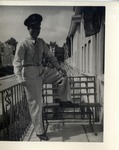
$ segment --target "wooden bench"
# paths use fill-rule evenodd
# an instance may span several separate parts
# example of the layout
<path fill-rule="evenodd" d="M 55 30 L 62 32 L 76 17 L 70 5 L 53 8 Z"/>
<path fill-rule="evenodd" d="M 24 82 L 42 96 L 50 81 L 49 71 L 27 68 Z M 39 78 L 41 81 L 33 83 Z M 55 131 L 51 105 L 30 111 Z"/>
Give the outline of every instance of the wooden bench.
<path fill-rule="evenodd" d="M 73 105 L 62 105 L 56 100 L 58 100 L 57 87 L 52 85 L 46 84 L 43 85 L 43 123 L 45 131 L 47 132 L 47 129 L 49 124 L 49 120 L 61 120 L 65 121 L 67 119 L 79 119 L 83 124 L 83 120 L 87 120 L 89 123 L 94 134 L 97 135 L 97 134 L 95 130 L 95 122 L 99 122 L 99 113 L 102 106 L 101 104 L 97 102 L 97 98 L 95 78 L 94 76 L 77 76 L 75 77 L 69 77 L 70 86 L 71 90 L 72 99 L 73 101 Z M 46 122 L 46 127 L 45 125 Z"/>

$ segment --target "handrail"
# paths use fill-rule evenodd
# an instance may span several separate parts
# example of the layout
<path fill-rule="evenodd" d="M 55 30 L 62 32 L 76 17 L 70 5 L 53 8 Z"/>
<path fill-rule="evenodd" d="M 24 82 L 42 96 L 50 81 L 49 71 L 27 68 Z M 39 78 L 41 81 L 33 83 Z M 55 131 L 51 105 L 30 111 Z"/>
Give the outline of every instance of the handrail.
<path fill-rule="evenodd" d="M 24 87 L 18 83 L 14 85 L 12 85 L 12 86 L 0 91 L 0 96 L 1 100 L 0 103 L 1 108 L 0 109 L 2 110 L 0 116 L 0 140 L 5 141 L 22 141 L 25 135 L 25 134 L 29 127 L 31 123 L 31 120 L 28 108 L 25 92 Z"/>
<path fill-rule="evenodd" d="M 0 93 L 5 92 L 3 91 L 9 90 L 9 89 L 19 85 L 19 83 L 16 84 L 11 86 L 7 88 L 0 90 Z"/>

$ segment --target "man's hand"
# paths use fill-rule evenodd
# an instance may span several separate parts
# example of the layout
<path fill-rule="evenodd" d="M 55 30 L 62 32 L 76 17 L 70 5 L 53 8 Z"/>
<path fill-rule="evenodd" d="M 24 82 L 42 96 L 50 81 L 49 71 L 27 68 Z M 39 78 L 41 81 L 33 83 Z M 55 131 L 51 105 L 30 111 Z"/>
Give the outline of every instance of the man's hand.
<path fill-rule="evenodd" d="M 61 68 L 57 70 L 59 71 L 58 72 L 64 77 L 68 75 L 67 74 L 66 70 L 65 70 Z"/>
<path fill-rule="evenodd" d="M 22 86 L 26 86 L 26 81 L 25 80 L 22 80 L 18 81 Z"/>

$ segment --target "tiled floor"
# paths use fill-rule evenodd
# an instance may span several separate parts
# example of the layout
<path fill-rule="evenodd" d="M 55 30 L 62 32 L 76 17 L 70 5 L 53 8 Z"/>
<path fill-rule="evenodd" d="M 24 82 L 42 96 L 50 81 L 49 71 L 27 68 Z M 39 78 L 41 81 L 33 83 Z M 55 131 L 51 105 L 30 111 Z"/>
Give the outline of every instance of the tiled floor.
<path fill-rule="evenodd" d="M 97 126 L 96 124 L 96 130 L 98 134 L 99 135 L 95 136 L 91 129 L 89 125 L 82 125 L 78 123 L 64 123 L 64 124 L 60 122 L 56 123 L 51 123 L 48 128 L 47 134 L 49 138 L 49 141 L 47 142 L 103 142 L 103 131 L 102 126 L 98 124 Z M 36 136 L 35 132 L 33 130 L 33 128 L 32 125 L 30 130 L 31 130 L 34 132 L 30 132 L 31 136 L 28 136 L 30 137 L 26 139 L 29 141 L 39 141 L 39 140 Z"/>

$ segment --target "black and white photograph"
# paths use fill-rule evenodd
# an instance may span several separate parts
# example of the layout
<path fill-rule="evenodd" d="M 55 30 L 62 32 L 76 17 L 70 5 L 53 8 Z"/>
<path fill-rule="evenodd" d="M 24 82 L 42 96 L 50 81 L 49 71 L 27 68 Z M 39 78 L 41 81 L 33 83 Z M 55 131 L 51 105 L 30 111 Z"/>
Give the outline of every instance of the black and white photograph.
<path fill-rule="evenodd" d="M 49 6 L 4 6 L 0 6 L 0 141 L 4 141 L 47 142 L 99 142 L 103 143 L 104 123 L 104 90 L 105 58 L 105 49 L 106 7 L 104 6 Z"/>

